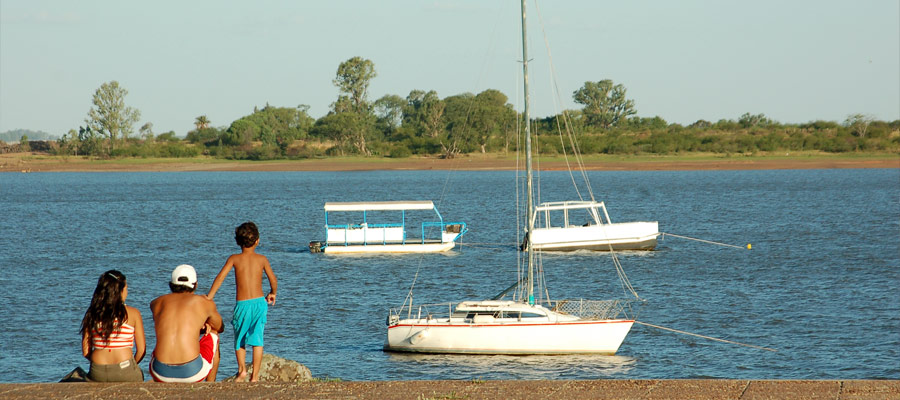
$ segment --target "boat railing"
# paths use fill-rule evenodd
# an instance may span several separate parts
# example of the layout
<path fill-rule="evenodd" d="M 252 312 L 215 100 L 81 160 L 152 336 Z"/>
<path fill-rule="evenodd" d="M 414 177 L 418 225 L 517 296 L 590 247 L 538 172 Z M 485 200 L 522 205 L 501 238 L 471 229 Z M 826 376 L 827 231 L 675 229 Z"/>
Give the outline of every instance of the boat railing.
<path fill-rule="evenodd" d="M 640 306 L 641 300 L 614 299 L 610 300 L 590 300 L 579 299 L 575 300 L 556 300 L 541 302 L 546 308 L 558 313 L 569 315 L 585 320 L 600 320 L 628 318 L 632 319 L 636 318 L 637 312 L 635 305 Z M 445 320 L 454 317 L 464 318 L 469 313 L 454 314 L 455 307 L 460 303 L 449 302 L 445 303 L 406 305 L 389 309 L 387 324 L 394 325 L 402 319 L 424 320 L 440 319 Z M 495 317 L 501 318 L 509 312 L 514 313 L 519 310 L 498 308 L 497 310 L 484 310 L 477 313 L 493 313 Z"/>
<path fill-rule="evenodd" d="M 385 244 L 392 242 L 408 243 L 406 232 L 396 232 L 401 236 L 395 237 L 387 232 L 391 229 L 402 229 L 406 226 L 401 223 L 361 223 L 359 224 L 327 224 L 325 229 L 340 232 L 343 237 L 334 241 L 330 237 L 326 238 L 329 245 L 342 245 L 360 244 L 364 245 L 375 244 Z M 436 241 L 444 243 L 460 237 L 467 232 L 466 222 L 449 222 L 435 221 L 435 222 L 421 222 L 421 239 L 417 241 L 423 244 Z M 427 233 L 429 228 L 440 228 L 440 235 L 429 240 Z M 454 234 L 452 239 L 445 239 L 444 231 Z M 362 231 L 361 237 L 358 233 L 352 233 Z"/>
<path fill-rule="evenodd" d="M 462 236 L 467 232 L 467 227 L 465 222 L 449 222 L 438 221 L 434 222 L 422 222 L 422 232 L 423 244 L 425 241 L 427 228 L 433 228 L 437 227 L 441 233 L 441 243 L 445 242 L 443 232 L 456 233 L 453 240 Z"/>
<path fill-rule="evenodd" d="M 592 320 L 615 319 L 621 315 L 627 316 L 631 308 L 631 304 L 634 300 L 590 300 L 579 299 L 575 300 L 554 300 L 548 302 L 550 309 L 556 312 L 562 313 L 578 317 L 582 319 Z"/>
<path fill-rule="evenodd" d="M 403 232 L 404 224 L 400 223 L 358 223 L 356 224 L 326 224 L 326 233 L 330 230 L 342 231 L 343 239 L 338 241 L 333 240 L 326 234 L 326 240 L 329 245 L 339 245 L 342 241 L 344 246 L 358 243 L 363 245 L 374 244 L 384 244 L 398 241 L 402 243 L 406 243 L 406 234 Z M 399 237 L 393 238 L 388 232 L 390 228 L 398 229 Z M 354 237 L 354 235 L 358 236 L 360 234 L 352 232 L 359 232 L 363 232 L 361 237 Z M 369 231 L 378 233 L 369 237 Z"/>
<path fill-rule="evenodd" d="M 401 319 L 446 319 L 452 316 L 454 306 L 458 303 L 448 302 L 446 303 L 407 305 L 390 309 L 387 323 L 390 325 L 396 324 Z"/>

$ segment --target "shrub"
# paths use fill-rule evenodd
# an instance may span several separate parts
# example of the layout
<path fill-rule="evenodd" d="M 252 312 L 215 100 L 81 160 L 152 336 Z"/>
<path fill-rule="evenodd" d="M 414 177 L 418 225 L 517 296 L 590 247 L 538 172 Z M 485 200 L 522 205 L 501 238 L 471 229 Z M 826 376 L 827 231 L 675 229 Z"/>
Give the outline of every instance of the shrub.
<path fill-rule="evenodd" d="M 389 156 L 392 158 L 406 158 L 411 157 L 412 153 L 407 147 L 400 145 L 396 145 L 391 148 Z"/>

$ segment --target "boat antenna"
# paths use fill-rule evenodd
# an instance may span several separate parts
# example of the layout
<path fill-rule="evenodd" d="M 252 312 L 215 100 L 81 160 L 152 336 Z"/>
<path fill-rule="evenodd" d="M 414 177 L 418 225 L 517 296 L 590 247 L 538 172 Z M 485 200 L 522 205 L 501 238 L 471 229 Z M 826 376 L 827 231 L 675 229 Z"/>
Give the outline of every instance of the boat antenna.
<path fill-rule="evenodd" d="M 534 306 L 534 260 L 533 247 L 531 237 L 534 225 L 532 217 L 534 210 L 533 187 L 532 156 L 532 148 L 530 126 L 530 114 L 528 72 L 528 61 L 526 23 L 526 0 L 521 0 L 522 30 L 523 77 L 525 134 L 526 154 L 526 179 L 527 183 L 526 188 L 527 206 L 526 204 L 527 228 L 526 234 L 527 242 L 528 274 L 527 280 L 528 304 Z"/>

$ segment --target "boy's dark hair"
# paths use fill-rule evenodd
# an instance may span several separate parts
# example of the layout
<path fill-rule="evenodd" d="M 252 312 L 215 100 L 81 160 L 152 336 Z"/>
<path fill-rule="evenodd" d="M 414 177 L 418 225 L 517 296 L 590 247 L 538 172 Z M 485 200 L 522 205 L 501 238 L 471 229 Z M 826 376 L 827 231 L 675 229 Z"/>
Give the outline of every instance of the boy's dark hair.
<path fill-rule="evenodd" d="M 196 289 L 195 287 L 187 286 L 186 285 L 174 284 L 170 282 L 169 285 L 171 293 L 193 293 Z"/>
<path fill-rule="evenodd" d="M 248 248 L 253 246 L 259 238 L 259 235 L 257 227 L 253 222 L 246 222 L 235 228 L 235 239 L 238 245 L 242 248 Z"/>

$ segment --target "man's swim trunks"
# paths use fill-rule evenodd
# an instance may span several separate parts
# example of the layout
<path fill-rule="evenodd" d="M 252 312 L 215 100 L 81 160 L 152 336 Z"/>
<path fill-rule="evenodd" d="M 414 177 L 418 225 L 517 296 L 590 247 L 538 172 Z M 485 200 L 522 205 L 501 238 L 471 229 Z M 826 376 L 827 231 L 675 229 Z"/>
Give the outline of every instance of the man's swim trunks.
<path fill-rule="evenodd" d="M 154 381 L 161 382 L 176 382 L 187 383 L 200 382 L 206 379 L 212 368 L 212 364 L 218 342 L 218 335 L 214 333 L 209 333 L 200 338 L 200 353 L 197 358 L 189 362 L 183 364 L 173 365 L 166 364 L 155 359 L 155 355 L 151 355 L 150 366 L 149 370 Z"/>
<path fill-rule="evenodd" d="M 239 350 L 248 345 L 259 347 L 264 346 L 263 337 L 263 333 L 267 318 L 267 309 L 268 305 L 264 297 L 254 299 L 238 301 L 235 305 L 233 314 L 232 323 L 234 329 L 235 345 L 235 350 Z"/>

